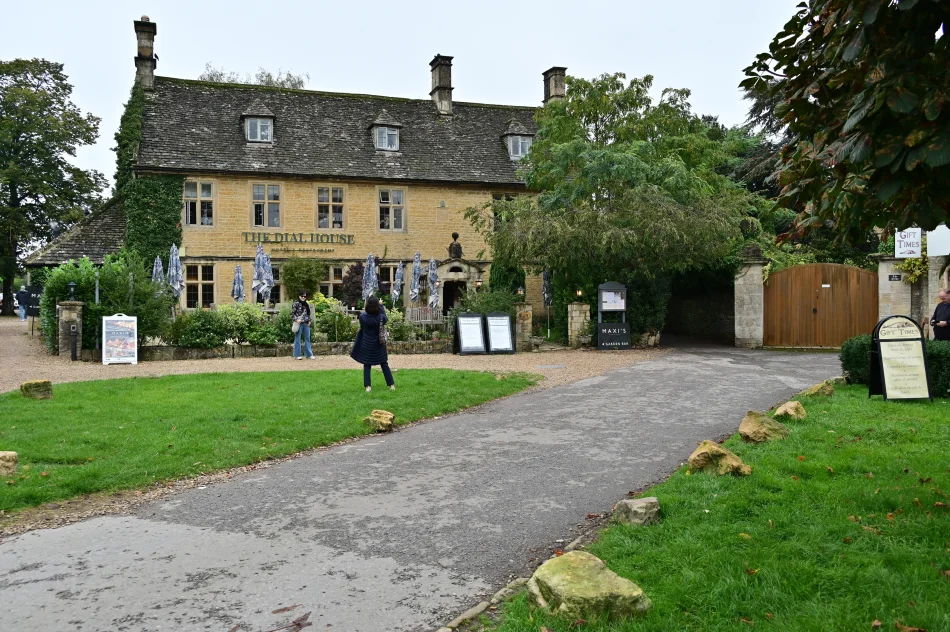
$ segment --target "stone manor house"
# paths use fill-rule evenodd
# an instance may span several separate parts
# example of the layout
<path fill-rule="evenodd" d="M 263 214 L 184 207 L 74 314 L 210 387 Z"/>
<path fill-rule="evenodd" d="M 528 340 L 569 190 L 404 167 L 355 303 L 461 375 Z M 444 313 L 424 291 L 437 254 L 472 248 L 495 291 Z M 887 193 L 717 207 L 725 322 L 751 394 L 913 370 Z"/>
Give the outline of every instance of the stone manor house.
<path fill-rule="evenodd" d="M 186 286 L 180 301 L 186 310 L 229 302 L 235 265 L 241 264 L 250 301 L 254 254 L 259 243 L 272 258 L 277 284 L 271 300 L 288 301 L 296 288 L 280 287 L 280 263 L 291 257 L 316 257 L 334 261 L 320 291 L 338 295 L 345 268 L 373 253 L 380 259 L 380 283 L 391 283 L 398 262 L 407 263 L 406 284 L 414 252 L 439 261 L 441 305 L 451 308 L 465 290 L 487 282 L 491 262 L 485 244 L 463 216 L 465 209 L 526 190 L 517 170 L 535 135 L 534 107 L 453 102 L 452 57 L 437 54 L 430 63 L 432 86 L 429 98 L 413 99 L 214 83 L 157 76 L 154 49 L 157 25 L 146 17 L 133 23 L 137 38 L 136 79 L 147 95 L 135 173 L 184 175 L 181 211 L 182 241 L 180 249 Z M 26 262 L 31 267 L 55 265 L 86 255 L 97 263 L 124 243 L 125 221 L 120 208 L 106 208 L 83 222 Z M 543 102 L 563 98 L 565 67 L 554 67 L 543 73 Z M 532 277 L 527 284 L 527 301 L 540 304 L 540 280 Z M 459 233 L 458 243 L 449 249 L 453 233 Z"/>

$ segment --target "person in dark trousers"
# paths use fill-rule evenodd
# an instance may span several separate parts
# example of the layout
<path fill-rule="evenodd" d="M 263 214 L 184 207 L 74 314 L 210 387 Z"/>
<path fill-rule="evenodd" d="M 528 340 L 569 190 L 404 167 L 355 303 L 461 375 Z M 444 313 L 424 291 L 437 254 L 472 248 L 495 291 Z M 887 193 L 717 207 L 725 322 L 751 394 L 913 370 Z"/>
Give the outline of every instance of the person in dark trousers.
<path fill-rule="evenodd" d="M 311 317 L 310 305 L 307 302 L 307 296 L 306 292 L 301 291 L 297 300 L 292 304 L 291 313 L 292 322 L 298 325 L 294 340 L 294 358 L 301 361 L 303 357 L 301 346 L 301 341 L 304 341 L 304 349 L 308 359 L 313 360 L 314 358 L 312 350 L 310 337 Z"/>
<path fill-rule="evenodd" d="M 934 312 L 931 322 L 935 340 L 941 340 L 950 341 L 950 291 L 946 290 L 940 290 L 937 297 L 941 300 Z"/>
<path fill-rule="evenodd" d="M 27 321 L 27 308 L 30 296 L 25 286 L 21 286 L 20 290 L 16 294 L 16 299 L 18 306 L 19 314 L 21 321 Z"/>
<path fill-rule="evenodd" d="M 371 370 L 373 365 L 380 365 L 384 375 L 386 383 L 391 390 L 395 390 L 393 375 L 388 364 L 388 355 L 386 346 L 380 343 L 380 329 L 388 320 L 385 310 L 377 297 L 370 297 L 366 302 L 364 312 L 359 315 L 360 330 L 356 337 L 351 354 L 352 358 L 364 366 L 364 387 L 367 392 L 371 391 Z"/>

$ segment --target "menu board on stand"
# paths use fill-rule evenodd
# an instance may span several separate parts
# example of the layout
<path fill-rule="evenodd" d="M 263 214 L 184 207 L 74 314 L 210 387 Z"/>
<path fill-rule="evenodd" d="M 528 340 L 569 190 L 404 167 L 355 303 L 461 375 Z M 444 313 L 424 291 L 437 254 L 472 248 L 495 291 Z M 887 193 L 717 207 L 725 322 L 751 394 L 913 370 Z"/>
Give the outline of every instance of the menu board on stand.
<path fill-rule="evenodd" d="M 515 352 L 512 330 L 512 325 L 511 316 L 506 313 L 491 313 L 486 315 L 485 319 L 488 338 L 488 352 L 491 354 L 507 354 Z"/>
<path fill-rule="evenodd" d="M 137 317 L 120 314 L 103 317 L 102 361 L 103 365 L 116 364 L 137 364 Z"/>
<path fill-rule="evenodd" d="M 455 343 L 455 352 L 460 355 L 481 354 L 486 354 L 487 350 L 483 325 L 483 319 L 481 314 L 462 313 L 458 315 L 456 320 Z"/>
<path fill-rule="evenodd" d="M 869 395 L 881 394 L 886 399 L 932 399 L 929 383 L 929 375 L 923 334 L 919 325 L 907 316 L 895 315 L 882 319 L 875 328 L 872 337 L 874 345 L 870 359 Z"/>

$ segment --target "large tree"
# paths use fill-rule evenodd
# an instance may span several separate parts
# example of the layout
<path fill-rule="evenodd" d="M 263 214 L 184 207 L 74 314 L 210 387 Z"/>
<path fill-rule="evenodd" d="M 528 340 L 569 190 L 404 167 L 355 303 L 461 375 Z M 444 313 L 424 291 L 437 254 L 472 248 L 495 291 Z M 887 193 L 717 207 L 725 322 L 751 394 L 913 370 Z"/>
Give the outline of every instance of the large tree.
<path fill-rule="evenodd" d="M 84 213 L 99 202 L 99 193 L 105 185 L 104 176 L 93 170 L 84 170 L 73 164 L 77 147 L 94 143 L 97 137 L 100 119 L 90 114 L 83 115 L 71 101 L 72 88 L 63 72 L 63 65 L 40 59 L 0 61 L 0 261 L 4 296 L 10 296 L 18 258 L 26 247 L 40 244 L 52 236 L 51 221 L 67 226 L 80 219 Z M 12 314 L 12 301 L 4 301 L 4 314 Z"/>
<path fill-rule="evenodd" d="M 538 195 L 494 203 L 495 216 L 473 208 L 467 214 L 492 247 L 494 256 L 539 269 L 585 274 L 605 280 L 624 271 L 635 271 L 645 278 L 707 265 L 727 253 L 738 233 L 739 217 L 748 207 L 748 193 L 716 171 L 732 160 L 723 137 L 710 133 L 710 125 L 691 112 L 687 90 L 666 89 L 655 103 L 649 95 L 653 77 L 625 81 L 623 73 L 587 80 L 568 76 L 565 100 L 551 102 L 537 114 L 538 133 L 522 168 L 528 188 Z"/>
<path fill-rule="evenodd" d="M 796 14 L 774 38 L 768 52 L 758 55 L 740 86 L 757 94 L 763 121 L 775 132 L 787 129 L 786 143 L 780 154 L 777 170 L 781 205 L 799 211 L 798 233 L 830 223 L 839 236 L 848 240 L 861 239 L 872 227 L 903 228 L 916 224 L 930 230 L 950 213 L 950 107 L 945 107 L 950 96 L 950 45 L 944 33 L 950 13 L 946 0 L 813 0 L 801 3 Z"/>

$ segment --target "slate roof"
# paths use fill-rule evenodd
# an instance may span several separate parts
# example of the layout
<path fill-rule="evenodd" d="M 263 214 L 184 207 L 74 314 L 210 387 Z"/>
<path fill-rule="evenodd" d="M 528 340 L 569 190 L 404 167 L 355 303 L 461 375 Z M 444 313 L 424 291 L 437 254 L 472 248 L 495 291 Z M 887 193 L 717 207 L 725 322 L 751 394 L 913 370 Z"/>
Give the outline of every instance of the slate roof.
<path fill-rule="evenodd" d="M 533 116 L 536 108 L 453 102 L 453 116 L 440 116 L 433 101 L 284 89 L 240 84 L 217 84 L 156 76 L 153 91 L 147 93 L 141 140 L 136 169 L 147 171 L 166 170 L 180 172 L 252 173 L 317 177 L 521 185 L 516 162 L 511 161 L 502 137 L 514 121 L 532 134 L 536 128 Z M 274 143 L 247 143 L 241 123 L 242 113 L 262 106 L 274 114 Z M 400 123 L 400 151 L 376 151 L 371 127 L 384 109 L 387 118 Z"/>
<path fill-rule="evenodd" d="M 105 204 L 103 208 L 84 219 L 68 231 L 25 260 L 25 266 L 33 267 L 57 266 L 70 260 L 77 260 L 86 255 L 93 263 L 101 264 L 106 255 L 117 252 L 124 245 L 126 230 L 126 220 L 122 207 L 114 199 Z"/>

